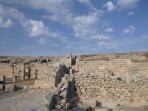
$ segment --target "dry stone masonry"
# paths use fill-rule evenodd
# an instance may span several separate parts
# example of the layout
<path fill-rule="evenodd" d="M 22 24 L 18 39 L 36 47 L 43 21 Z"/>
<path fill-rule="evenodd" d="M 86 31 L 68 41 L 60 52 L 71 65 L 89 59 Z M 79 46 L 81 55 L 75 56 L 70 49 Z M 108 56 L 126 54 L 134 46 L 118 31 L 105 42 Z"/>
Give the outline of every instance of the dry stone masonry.
<path fill-rule="evenodd" d="M 29 86 L 32 87 L 41 88 L 45 88 L 54 90 L 51 98 L 50 96 L 49 103 L 50 103 L 49 108 L 52 111 L 113 111 L 122 111 L 117 108 L 121 105 L 135 105 L 140 104 L 144 105 L 144 104 L 148 105 L 148 67 L 147 52 L 143 52 L 139 53 L 112 54 L 85 55 L 77 56 L 73 56 L 70 54 L 66 56 L 60 57 L 41 57 L 43 56 L 37 57 L 0 57 L 0 74 L 1 78 L 0 83 L 0 91 L 13 91 L 17 90 L 17 86 L 14 84 L 6 84 L 11 79 L 15 83 L 18 81 L 22 81 L 31 79 L 35 79 L 34 86 Z"/>
<path fill-rule="evenodd" d="M 123 101 L 127 102 L 131 102 L 144 100 L 147 101 L 148 97 L 148 80 L 144 79 L 145 78 L 135 81 L 130 81 L 130 83 L 128 83 L 124 80 L 122 80 L 122 78 L 110 75 L 110 74 L 103 73 L 93 74 L 88 73 L 88 74 L 83 75 L 79 74 L 75 75 L 75 78 L 77 89 L 78 94 L 86 98 L 93 98 L 99 100 L 105 100 L 103 99 L 109 100 L 109 99 L 114 101 L 123 102 Z"/>

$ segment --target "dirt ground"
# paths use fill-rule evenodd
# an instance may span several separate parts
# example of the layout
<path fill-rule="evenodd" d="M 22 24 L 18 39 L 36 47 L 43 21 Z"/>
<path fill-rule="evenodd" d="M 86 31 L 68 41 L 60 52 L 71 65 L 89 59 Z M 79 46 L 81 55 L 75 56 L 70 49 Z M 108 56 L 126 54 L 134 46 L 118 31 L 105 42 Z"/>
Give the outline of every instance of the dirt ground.
<path fill-rule="evenodd" d="M 0 111 L 47 111 L 49 104 L 49 100 L 48 102 L 47 96 L 51 95 L 50 94 L 49 91 L 44 90 L 40 90 L 36 91 L 37 90 L 32 90 L 30 91 L 19 91 L 13 92 L 9 93 L 11 92 L 0 93 Z"/>

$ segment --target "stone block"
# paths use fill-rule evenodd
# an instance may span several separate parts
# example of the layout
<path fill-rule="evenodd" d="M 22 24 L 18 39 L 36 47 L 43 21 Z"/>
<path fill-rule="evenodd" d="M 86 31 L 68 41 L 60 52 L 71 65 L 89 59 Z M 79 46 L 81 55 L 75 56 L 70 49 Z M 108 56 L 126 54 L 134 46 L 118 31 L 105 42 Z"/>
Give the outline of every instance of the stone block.
<path fill-rule="evenodd" d="M 27 90 L 28 88 L 28 86 L 23 86 L 23 90 Z"/>
<path fill-rule="evenodd" d="M 73 72 L 73 70 L 71 69 L 69 69 L 69 74 L 72 74 Z"/>
<path fill-rule="evenodd" d="M 123 97 L 125 96 L 121 95 L 120 94 L 119 99 L 123 100 L 125 98 Z"/>
<path fill-rule="evenodd" d="M 5 91 L 9 91 L 12 92 L 16 91 L 16 85 L 12 84 L 6 84 L 5 87 Z"/>
<path fill-rule="evenodd" d="M 62 82 L 66 82 L 67 81 L 65 77 L 62 77 Z"/>
<path fill-rule="evenodd" d="M 85 89 L 81 89 L 81 92 L 84 93 L 85 91 Z"/>

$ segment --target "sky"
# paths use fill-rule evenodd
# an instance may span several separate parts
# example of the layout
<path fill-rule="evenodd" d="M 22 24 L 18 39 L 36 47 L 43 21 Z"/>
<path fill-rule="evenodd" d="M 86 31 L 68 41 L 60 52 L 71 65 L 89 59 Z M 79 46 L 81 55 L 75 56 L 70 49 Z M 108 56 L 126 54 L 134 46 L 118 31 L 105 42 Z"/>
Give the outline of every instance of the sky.
<path fill-rule="evenodd" d="M 72 53 L 76 55 L 85 54 L 113 53 L 135 52 L 138 51 L 148 51 L 148 0 L 0 0 L 0 55 L 3 56 L 55 56 L 66 55 Z"/>

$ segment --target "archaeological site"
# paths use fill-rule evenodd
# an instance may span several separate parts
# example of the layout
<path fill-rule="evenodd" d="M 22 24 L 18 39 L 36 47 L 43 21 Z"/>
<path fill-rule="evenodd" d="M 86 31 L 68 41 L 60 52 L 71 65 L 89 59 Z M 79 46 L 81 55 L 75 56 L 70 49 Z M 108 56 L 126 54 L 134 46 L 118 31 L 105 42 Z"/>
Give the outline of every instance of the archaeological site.
<path fill-rule="evenodd" d="M 77 56 L 71 54 L 64 56 L 48 57 L 50 56 L 31 57 L 23 56 L 25 57 L 9 56 L 1 56 L 0 59 L 0 111 L 148 111 L 148 52 L 133 52 L 129 53 L 102 54 L 87 55 L 83 55 Z"/>

